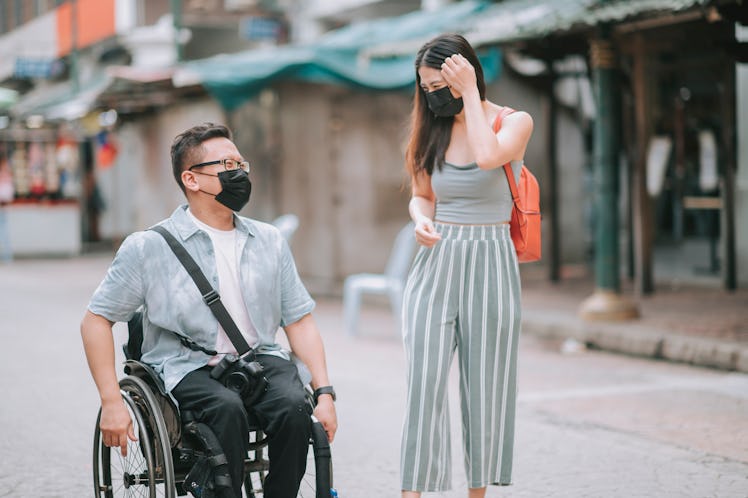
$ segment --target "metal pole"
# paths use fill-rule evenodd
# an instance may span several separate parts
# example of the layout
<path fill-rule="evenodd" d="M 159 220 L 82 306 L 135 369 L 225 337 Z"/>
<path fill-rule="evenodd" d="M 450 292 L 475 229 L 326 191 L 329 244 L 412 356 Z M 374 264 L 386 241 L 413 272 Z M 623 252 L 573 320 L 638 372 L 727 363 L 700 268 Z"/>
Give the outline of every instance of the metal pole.
<path fill-rule="evenodd" d="M 732 61 L 727 61 L 724 66 L 721 100 L 722 112 L 722 146 L 724 158 L 723 165 L 723 182 L 722 186 L 723 207 L 722 211 L 723 247 L 724 260 L 723 269 L 723 289 L 733 292 L 737 287 L 737 282 L 735 212 L 736 207 L 735 196 L 735 187 L 737 154 L 735 125 L 736 121 L 736 89 L 735 80 L 736 76 L 735 65 Z"/>
<path fill-rule="evenodd" d="M 648 295 L 654 292 L 653 263 L 652 251 L 653 243 L 653 214 L 652 201 L 647 190 L 646 181 L 647 144 L 651 135 L 651 115 L 652 99 L 649 79 L 652 71 L 646 44 L 641 34 L 635 34 L 633 41 L 632 85 L 634 102 L 634 118 L 636 153 L 633 169 L 632 200 L 633 204 L 632 217 L 634 249 L 635 286 L 639 295 Z"/>
<path fill-rule="evenodd" d="M 560 253 L 561 249 L 560 238 L 560 221 L 558 187 L 558 170 L 556 149 L 557 141 L 557 112 L 558 106 L 554 91 L 554 87 L 557 77 L 556 73 L 553 67 L 553 60 L 549 58 L 545 60 L 549 70 L 547 93 L 546 126 L 546 160 L 548 168 L 548 205 L 545 210 L 548 214 L 549 224 L 548 230 L 550 235 L 550 255 L 548 268 L 550 281 L 555 282 L 560 281 Z"/>
<path fill-rule="evenodd" d="M 176 54 L 176 61 L 180 63 L 183 59 L 183 50 L 179 35 L 182 27 L 182 9 L 181 0 L 170 0 L 174 31 L 174 42 Z"/>
<path fill-rule="evenodd" d="M 73 94 L 77 94 L 80 87 L 78 63 L 78 4 L 77 0 L 71 0 L 71 43 L 70 64 Z"/>

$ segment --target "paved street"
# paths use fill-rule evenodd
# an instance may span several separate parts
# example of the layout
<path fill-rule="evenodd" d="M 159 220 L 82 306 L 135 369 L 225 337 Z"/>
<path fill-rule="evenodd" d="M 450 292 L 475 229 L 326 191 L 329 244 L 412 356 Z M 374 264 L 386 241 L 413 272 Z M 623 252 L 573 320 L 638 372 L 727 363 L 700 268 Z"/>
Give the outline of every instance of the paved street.
<path fill-rule="evenodd" d="M 520 383 L 514 486 L 489 489 L 489 497 L 748 497 L 748 375 L 588 351 L 561 354 L 559 344 L 525 336 L 521 342 Z M 112 256 L 99 255 L 72 259 L 34 261 L 22 260 L 0 267 L 0 337 L 6 354 L 0 369 L 0 428 L 0 497 L 91 497 L 91 445 L 98 399 L 83 356 L 78 326 L 90 295 L 102 277 Z M 397 497 L 399 440 L 404 401 L 404 364 L 402 348 L 386 308 L 374 303 L 365 308 L 358 338 L 344 337 L 340 323 L 340 302 L 323 299 L 315 313 L 326 340 L 330 372 L 339 396 L 340 429 L 333 450 L 337 487 L 342 498 Z M 453 492 L 430 495 L 448 498 L 465 496 L 460 444 L 454 444 Z M 459 443 L 456 382 L 455 374 L 451 385 L 453 441 Z M 117 344 L 124 341 L 124 326 L 117 324 Z"/>

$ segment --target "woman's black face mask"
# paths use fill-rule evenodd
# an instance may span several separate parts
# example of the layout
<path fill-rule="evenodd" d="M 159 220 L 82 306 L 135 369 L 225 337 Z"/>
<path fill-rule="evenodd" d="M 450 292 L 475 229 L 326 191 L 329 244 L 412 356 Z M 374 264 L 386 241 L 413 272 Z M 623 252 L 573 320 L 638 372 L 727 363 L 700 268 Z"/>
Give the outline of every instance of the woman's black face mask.
<path fill-rule="evenodd" d="M 453 96 L 449 87 L 447 86 L 431 92 L 425 92 L 425 96 L 430 109 L 437 117 L 448 117 L 453 116 L 460 112 L 463 108 L 463 98 L 456 98 Z"/>

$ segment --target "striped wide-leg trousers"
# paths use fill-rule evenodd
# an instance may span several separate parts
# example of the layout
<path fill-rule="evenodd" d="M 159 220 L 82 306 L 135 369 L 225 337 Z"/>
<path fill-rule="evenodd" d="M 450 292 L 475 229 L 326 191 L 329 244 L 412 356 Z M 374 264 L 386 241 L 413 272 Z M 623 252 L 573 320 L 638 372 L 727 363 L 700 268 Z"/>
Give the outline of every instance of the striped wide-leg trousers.
<path fill-rule="evenodd" d="M 450 458 L 450 425 L 447 394 L 448 375 L 454 352 L 458 353 L 464 458 L 468 487 L 479 488 L 491 484 L 509 484 L 511 480 L 516 393 L 517 350 L 520 327 L 520 283 L 518 266 L 508 224 L 490 225 L 456 225 L 436 223 L 435 227 L 443 239 L 431 248 L 420 248 L 407 279 L 403 307 L 403 336 L 408 364 L 407 379 L 407 402 L 401 449 L 401 482 L 403 491 L 442 491 L 451 489 Z"/>

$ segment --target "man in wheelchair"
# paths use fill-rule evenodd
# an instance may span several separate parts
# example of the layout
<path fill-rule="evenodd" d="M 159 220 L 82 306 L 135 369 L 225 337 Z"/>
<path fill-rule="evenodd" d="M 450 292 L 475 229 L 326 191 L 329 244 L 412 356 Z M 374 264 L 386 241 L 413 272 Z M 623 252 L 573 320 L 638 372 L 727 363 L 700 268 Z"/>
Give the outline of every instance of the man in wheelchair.
<path fill-rule="evenodd" d="M 135 233 L 125 238 L 99 287 L 94 292 L 80 328 L 88 363 L 101 399 L 100 431 L 104 445 L 127 451 L 128 440 L 136 440 L 130 415 L 120 392 L 115 367 L 112 323 L 130 320 L 139 309 L 142 314 L 143 336 L 141 361 L 153 369 L 179 404 L 180 413 L 186 411 L 213 431 L 227 459 L 233 496 L 240 498 L 248 439 L 248 415 L 257 421 L 269 438 L 270 469 L 264 484 L 265 498 L 294 498 L 305 470 L 310 433 L 311 410 L 297 366 L 275 340 L 277 328 L 283 327 L 293 354 L 308 368 L 317 403 L 314 412 L 331 442 L 338 426 L 321 337 L 311 313 L 315 304 L 299 278 L 289 247 L 276 227 L 236 215 L 250 199 L 249 166 L 232 141 L 227 127 L 208 123 L 190 128 L 176 137 L 170 150 L 174 177 L 187 198 L 187 204 L 177 208 L 171 217 L 159 223 L 188 251 L 212 286 L 247 344 L 253 345 L 253 356 L 268 384 L 257 400 L 248 405 L 236 391 L 225 386 L 215 370 L 227 353 L 237 354 L 236 341 L 224 330 L 191 277 L 162 236 L 153 229 Z"/>

